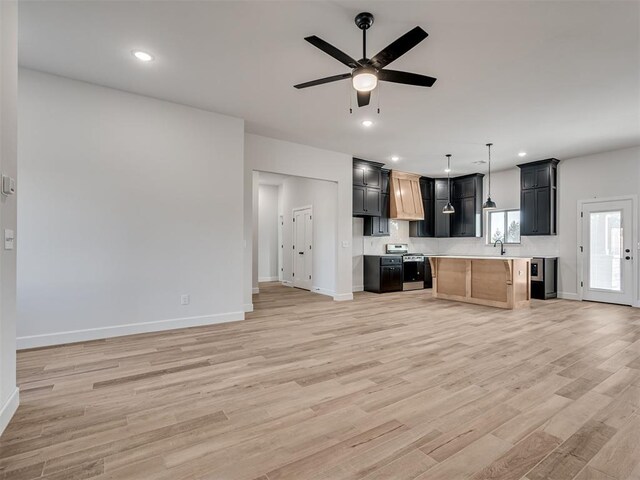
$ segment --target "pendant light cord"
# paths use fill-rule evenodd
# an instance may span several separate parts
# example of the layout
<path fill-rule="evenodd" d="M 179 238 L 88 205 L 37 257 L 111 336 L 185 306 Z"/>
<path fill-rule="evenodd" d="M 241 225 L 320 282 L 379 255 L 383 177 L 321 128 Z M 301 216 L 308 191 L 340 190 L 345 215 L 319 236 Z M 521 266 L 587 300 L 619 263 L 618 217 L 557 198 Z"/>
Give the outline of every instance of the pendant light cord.
<path fill-rule="evenodd" d="M 447 166 L 448 186 L 448 203 L 450 204 L 450 161 L 451 154 L 446 154 L 448 163 Z"/>
<path fill-rule="evenodd" d="M 488 183 L 488 196 L 491 197 L 491 149 L 492 143 L 485 144 L 488 148 L 488 172 L 489 176 Z"/>

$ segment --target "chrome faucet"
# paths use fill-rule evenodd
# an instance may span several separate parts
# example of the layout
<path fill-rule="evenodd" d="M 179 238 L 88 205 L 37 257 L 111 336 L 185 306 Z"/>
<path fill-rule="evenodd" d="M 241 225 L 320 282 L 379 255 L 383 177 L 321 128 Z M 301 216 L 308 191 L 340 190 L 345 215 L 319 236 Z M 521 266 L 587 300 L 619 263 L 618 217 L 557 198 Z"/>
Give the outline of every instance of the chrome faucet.
<path fill-rule="evenodd" d="M 501 244 L 501 248 L 500 255 L 505 255 L 506 252 L 504 248 L 504 244 L 502 240 L 498 239 L 494 242 L 494 247 L 496 247 L 498 242 Z"/>

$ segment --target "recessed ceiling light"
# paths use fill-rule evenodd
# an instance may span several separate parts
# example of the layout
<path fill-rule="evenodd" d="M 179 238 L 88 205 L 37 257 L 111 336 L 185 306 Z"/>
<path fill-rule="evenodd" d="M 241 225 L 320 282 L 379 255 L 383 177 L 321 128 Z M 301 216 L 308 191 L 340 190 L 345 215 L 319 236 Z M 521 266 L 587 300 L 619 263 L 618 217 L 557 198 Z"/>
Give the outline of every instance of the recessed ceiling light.
<path fill-rule="evenodd" d="M 371 127 L 373 125 L 373 121 L 369 120 L 363 120 L 362 123 L 363 126 L 366 127 Z"/>
<path fill-rule="evenodd" d="M 397 162 L 399 160 L 399 156 L 395 155 L 394 154 L 391 158 L 392 161 Z"/>
<path fill-rule="evenodd" d="M 519 157 L 523 157 L 527 155 L 527 153 L 525 152 L 519 152 L 518 155 Z"/>
<path fill-rule="evenodd" d="M 152 55 L 146 52 L 139 50 L 135 50 L 131 52 L 137 59 L 143 62 L 149 62 L 153 60 L 154 58 Z"/>

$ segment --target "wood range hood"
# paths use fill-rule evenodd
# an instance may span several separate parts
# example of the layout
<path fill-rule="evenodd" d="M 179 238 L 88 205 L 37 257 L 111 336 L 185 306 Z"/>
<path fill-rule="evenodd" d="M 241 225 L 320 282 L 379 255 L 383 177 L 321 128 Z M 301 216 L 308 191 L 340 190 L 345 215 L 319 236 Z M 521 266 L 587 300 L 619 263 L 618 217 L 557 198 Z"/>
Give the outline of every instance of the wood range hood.
<path fill-rule="evenodd" d="M 390 191 L 391 195 L 390 202 L 390 218 L 401 220 L 424 220 L 424 211 L 419 179 L 420 175 L 392 170 L 390 174 Z"/>

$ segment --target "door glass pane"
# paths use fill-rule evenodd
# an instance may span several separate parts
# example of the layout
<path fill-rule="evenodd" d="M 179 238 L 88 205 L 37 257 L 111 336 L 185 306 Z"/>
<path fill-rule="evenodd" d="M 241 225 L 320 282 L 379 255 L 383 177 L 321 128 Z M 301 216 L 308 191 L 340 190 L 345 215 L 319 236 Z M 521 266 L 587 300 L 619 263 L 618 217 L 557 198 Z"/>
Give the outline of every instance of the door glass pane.
<path fill-rule="evenodd" d="M 621 276 L 622 230 L 621 226 L 622 214 L 621 210 L 590 213 L 590 256 L 589 260 L 590 284 L 591 288 L 617 291 L 621 291 Z"/>
<path fill-rule="evenodd" d="M 491 243 L 495 242 L 498 240 L 505 241 L 505 233 L 504 229 L 505 223 L 505 211 L 495 211 L 490 213 L 490 219 L 489 224 L 490 226 L 489 239 Z"/>

